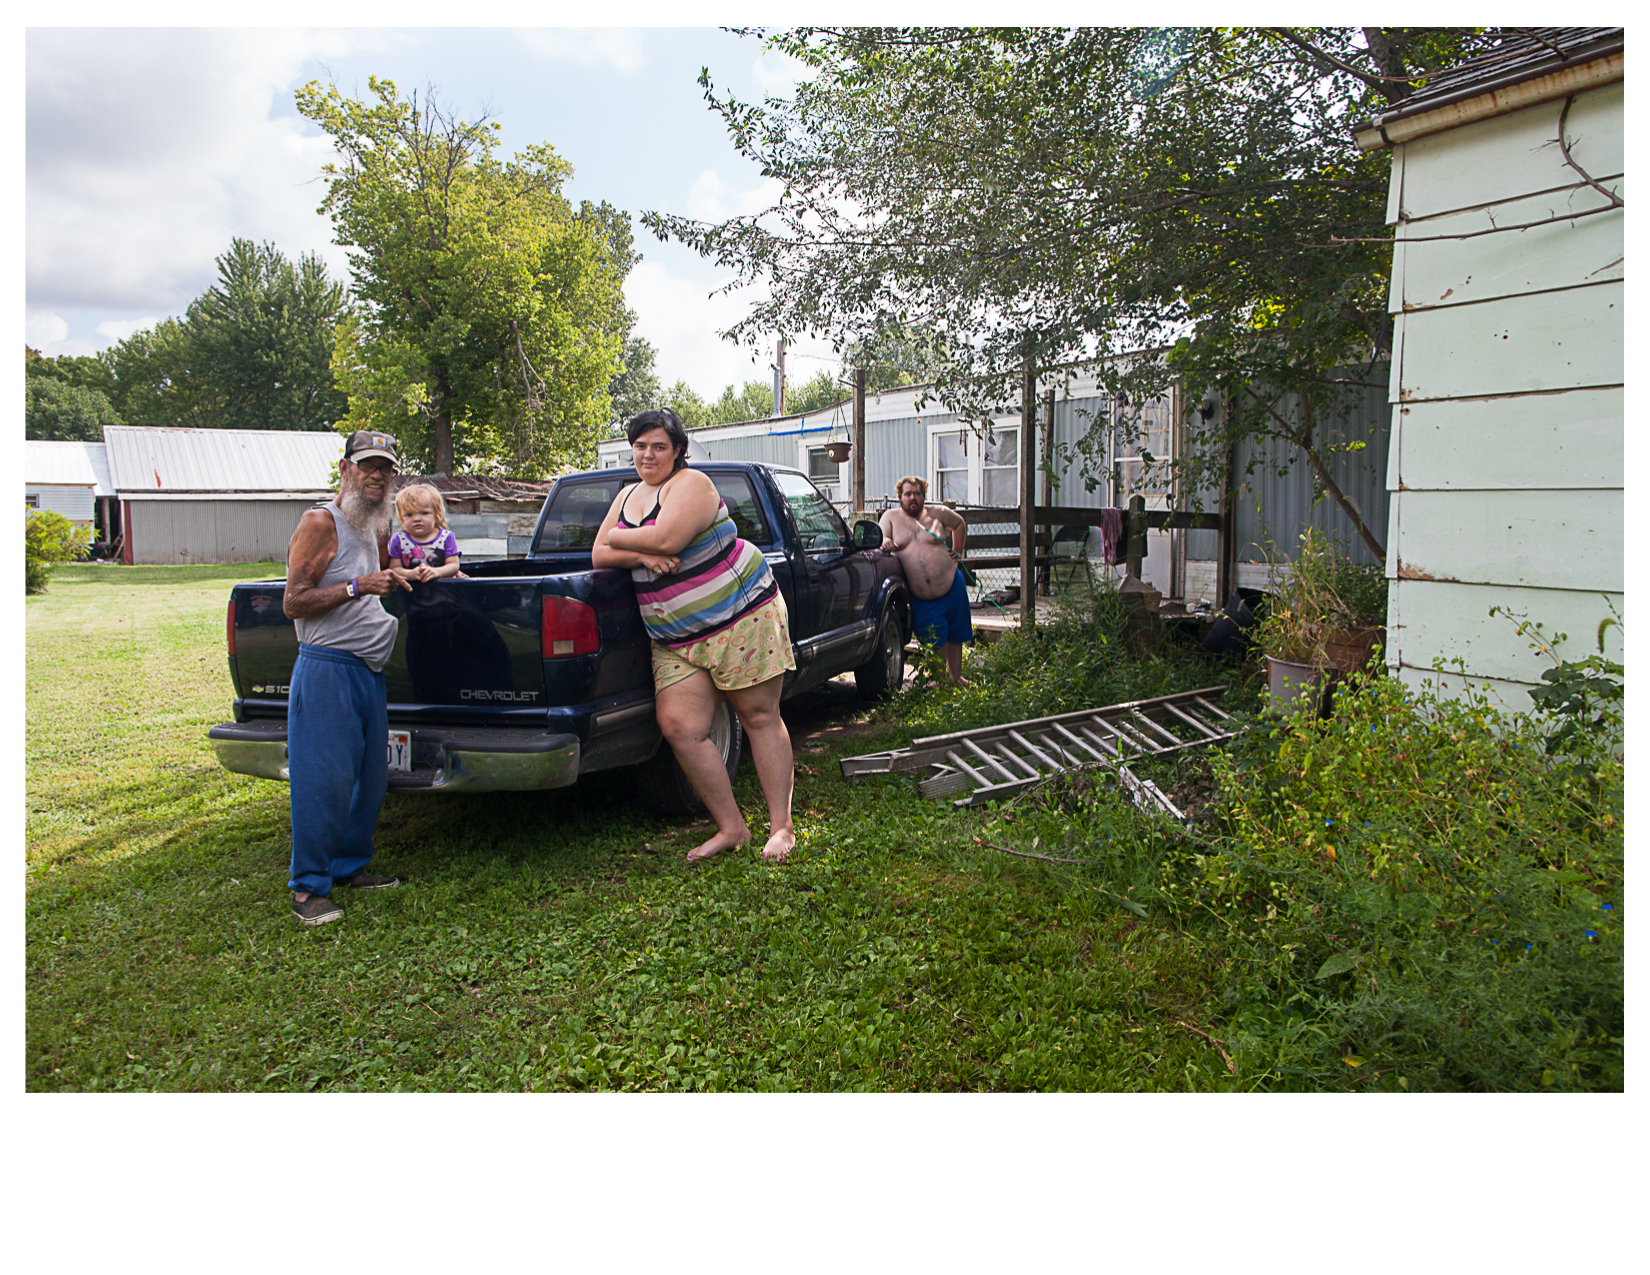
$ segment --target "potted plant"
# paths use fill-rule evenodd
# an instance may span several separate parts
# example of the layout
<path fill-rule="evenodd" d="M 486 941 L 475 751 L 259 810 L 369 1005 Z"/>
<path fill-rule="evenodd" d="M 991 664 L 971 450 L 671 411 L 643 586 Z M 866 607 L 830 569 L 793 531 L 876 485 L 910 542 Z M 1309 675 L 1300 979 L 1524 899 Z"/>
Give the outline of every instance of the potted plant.
<path fill-rule="evenodd" d="M 1386 585 L 1380 564 L 1358 565 L 1314 528 L 1302 534 L 1300 553 L 1286 571 L 1274 562 L 1271 574 L 1271 597 L 1255 636 L 1268 661 L 1268 689 L 1279 706 L 1288 711 L 1324 712 L 1330 683 L 1367 666 L 1382 635 L 1385 617 Z"/>

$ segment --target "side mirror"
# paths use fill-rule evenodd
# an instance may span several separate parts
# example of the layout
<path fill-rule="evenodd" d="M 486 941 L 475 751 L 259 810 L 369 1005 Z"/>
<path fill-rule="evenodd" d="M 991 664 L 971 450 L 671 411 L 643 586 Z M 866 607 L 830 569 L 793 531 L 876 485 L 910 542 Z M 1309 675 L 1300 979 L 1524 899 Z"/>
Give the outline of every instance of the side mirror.
<path fill-rule="evenodd" d="M 881 546 L 884 538 L 879 523 L 863 519 L 856 522 L 853 529 L 853 541 L 855 550 L 874 550 Z"/>

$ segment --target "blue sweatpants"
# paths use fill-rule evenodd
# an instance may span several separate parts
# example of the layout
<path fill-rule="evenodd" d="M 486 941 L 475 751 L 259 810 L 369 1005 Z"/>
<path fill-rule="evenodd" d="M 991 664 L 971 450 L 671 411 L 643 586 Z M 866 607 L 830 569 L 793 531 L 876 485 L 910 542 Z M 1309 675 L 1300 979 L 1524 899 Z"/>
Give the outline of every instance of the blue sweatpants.
<path fill-rule="evenodd" d="M 290 888 L 296 892 L 329 895 L 334 879 L 356 874 L 371 861 L 374 829 L 388 786 L 386 692 L 384 674 L 373 672 L 359 657 L 341 650 L 301 643 L 291 680 L 288 707 L 288 766 L 291 794 L 292 851 Z"/>

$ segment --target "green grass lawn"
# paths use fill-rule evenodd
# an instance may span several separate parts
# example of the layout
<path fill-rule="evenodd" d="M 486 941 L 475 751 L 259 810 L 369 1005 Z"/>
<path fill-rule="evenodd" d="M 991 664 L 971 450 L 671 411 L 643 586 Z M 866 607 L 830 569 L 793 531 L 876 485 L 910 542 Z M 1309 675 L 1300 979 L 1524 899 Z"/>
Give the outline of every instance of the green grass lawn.
<path fill-rule="evenodd" d="M 763 866 L 749 850 L 690 872 L 682 855 L 704 832 L 646 814 L 614 775 L 556 793 L 389 797 L 380 820 L 375 867 L 402 875 L 401 889 L 350 897 L 341 923 L 305 929 L 288 912 L 289 817 L 285 785 L 228 774 L 217 767 L 204 732 L 230 715 L 222 630 L 229 581 L 281 574 L 268 564 L 250 567 L 60 567 L 45 594 L 27 599 L 27 1070 L 31 1090 L 738 1089 L 880 1090 L 1207 1089 L 1233 1085 L 1218 1052 L 1191 1031 L 1214 978 L 1206 943 L 1120 906 L 1102 871 L 1012 858 L 975 841 L 1031 849 L 1036 828 L 921 800 L 911 779 L 844 783 L 836 757 L 900 744 L 909 733 L 890 721 L 802 746 L 796 796 L 799 847 L 786 867 Z M 737 789 L 755 830 L 766 821 L 748 762 Z"/>

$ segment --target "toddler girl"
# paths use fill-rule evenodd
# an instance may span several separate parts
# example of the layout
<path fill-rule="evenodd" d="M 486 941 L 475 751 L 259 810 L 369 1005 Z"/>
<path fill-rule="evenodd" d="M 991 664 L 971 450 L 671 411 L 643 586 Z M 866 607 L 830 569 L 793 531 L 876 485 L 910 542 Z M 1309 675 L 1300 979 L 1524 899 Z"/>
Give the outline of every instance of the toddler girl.
<path fill-rule="evenodd" d="M 405 579 L 423 581 L 457 576 L 460 570 L 460 553 L 454 535 L 447 528 L 444 500 L 436 488 L 426 483 L 415 483 L 402 488 L 395 496 L 395 507 L 402 526 L 391 538 L 388 545 L 391 569 Z"/>

